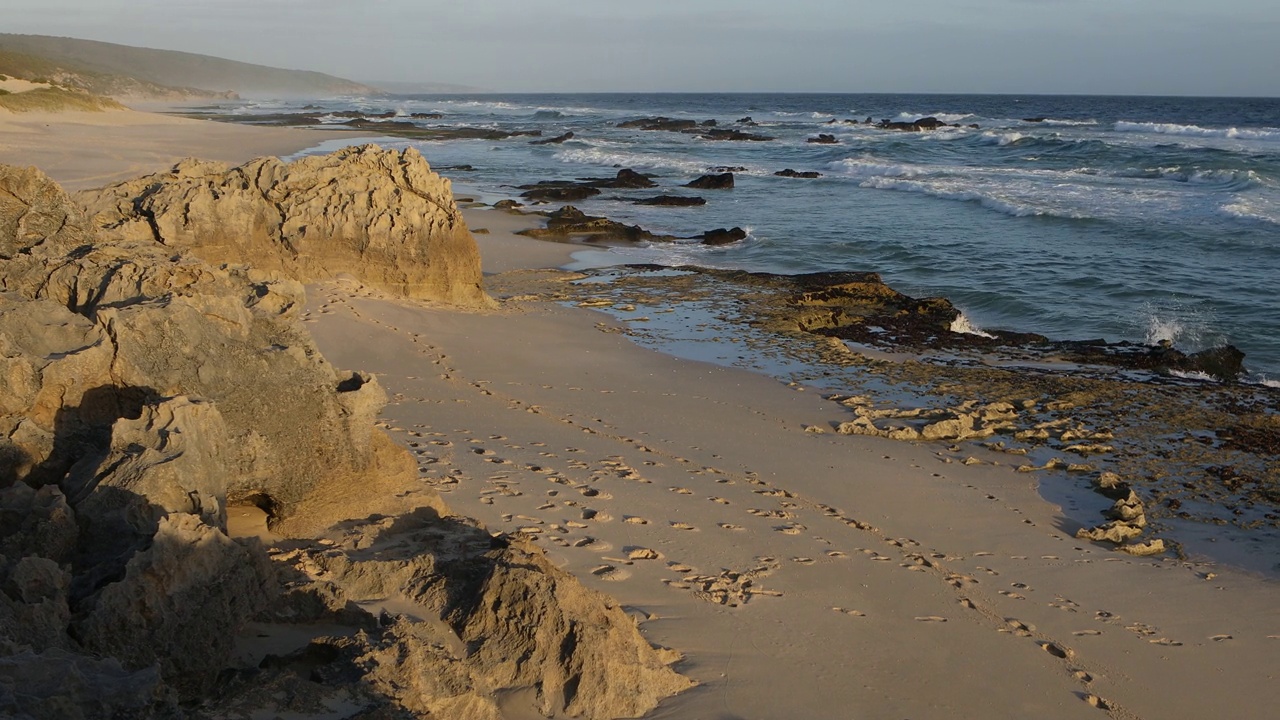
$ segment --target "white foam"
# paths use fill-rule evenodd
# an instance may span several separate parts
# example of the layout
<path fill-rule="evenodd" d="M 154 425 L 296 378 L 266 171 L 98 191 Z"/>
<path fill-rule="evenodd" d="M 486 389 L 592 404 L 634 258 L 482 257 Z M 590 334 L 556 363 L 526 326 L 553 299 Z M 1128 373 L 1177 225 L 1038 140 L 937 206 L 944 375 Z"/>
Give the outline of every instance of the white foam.
<path fill-rule="evenodd" d="M 1210 375 L 1202 371 L 1188 371 L 1170 370 L 1169 374 L 1176 377 L 1191 380 L 1207 382 L 1216 382 L 1216 379 Z"/>
<path fill-rule="evenodd" d="M 585 148 L 564 148 L 556 152 L 553 157 L 560 162 L 612 167 L 617 166 L 635 168 L 664 169 L 675 170 L 691 174 L 700 174 L 707 171 L 707 165 L 702 162 L 686 160 L 681 156 L 643 154 L 612 149 L 605 146 L 599 145 Z"/>
<path fill-rule="evenodd" d="M 1226 128 L 1207 128 L 1194 125 L 1185 125 L 1170 123 L 1154 123 L 1121 121 L 1116 123 L 1114 129 L 1118 132 L 1147 133 L 1192 137 L 1273 141 L 1280 142 L 1280 129 L 1272 128 L 1243 129 L 1234 127 Z"/>
<path fill-rule="evenodd" d="M 960 114 L 948 113 L 925 113 L 901 112 L 891 120 L 895 122 L 914 122 L 925 117 L 933 117 L 942 122 L 949 124 L 956 124 L 962 121 L 974 117 L 971 113 Z"/>
<path fill-rule="evenodd" d="M 954 333 L 973 335 L 993 339 L 995 336 L 982 330 L 971 322 L 969 318 L 961 312 L 958 316 L 952 323 L 949 329 Z"/>
<path fill-rule="evenodd" d="M 1220 206 L 1219 211 L 1223 214 L 1233 218 L 1263 222 L 1274 225 L 1280 225 L 1280 199 L 1257 195 L 1237 196 L 1230 202 Z"/>
<path fill-rule="evenodd" d="M 1068 127 L 1083 126 L 1095 126 L 1099 124 L 1097 120 L 1090 119 L 1086 120 L 1079 120 L 1057 119 L 1047 118 L 1038 124 L 1050 126 L 1064 126 Z"/>

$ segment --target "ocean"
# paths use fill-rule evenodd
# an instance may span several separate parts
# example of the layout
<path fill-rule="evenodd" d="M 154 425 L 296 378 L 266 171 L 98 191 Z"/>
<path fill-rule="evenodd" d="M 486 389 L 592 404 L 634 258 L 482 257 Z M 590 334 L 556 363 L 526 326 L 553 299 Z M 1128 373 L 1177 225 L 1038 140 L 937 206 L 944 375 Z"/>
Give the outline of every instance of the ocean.
<path fill-rule="evenodd" d="M 425 127 L 470 127 L 509 131 L 541 130 L 543 139 L 572 131 L 575 137 L 561 144 L 533 145 L 530 137 L 484 140 L 399 141 L 419 147 L 430 162 L 481 201 L 518 197 L 517 184 L 609 176 L 624 167 L 655 175 L 659 189 L 611 191 L 573 204 L 588 212 L 667 234 L 688 237 L 716 227 L 744 227 L 750 234 L 741 244 L 711 247 L 692 242 L 609 249 L 616 261 L 679 264 L 785 273 L 837 270 L 880 272 L 887 283 L 910 296 L 946 296 L 979 328 L 1041 333 L 1055 339 L 1093 339 L 1155 343 L 1166 340 L 1189 352 L 1230 343 L 1243 350 L 1250 380 L 1274 385 L 1280 371 L 1280 99 L 1079 96 L 774 94 L 406 95 L 313 101 L 309 110 L 387 112 Z M 717 126 L 772 137 L 767 141 L 712 141 L 684 133 L 618 128 L 623 121 L 651 117 L 717 121 Z M 679 189 L 680 185 L 723 166 L 738 168 L 731 191 Z M 911 122 L 927 115 L 958 126 L 905 133 L 862 124 L 867 119 Z M 700 195 L 707 205 L 676 208 L 634 205 L 630 200 L 660 193 Z M 245 103 L 237 114 L 295 112 L 302 103 Z M 783 169 L 819 172 L 817 180 L 774 176 Z M 835 136 L 835 144 L 808 143 L 820 133 Z M 347 118 L 327 115 L 321 122 L 340 124 Z M 413 113 L 440 114 L 438 118 L 411 119 Z M 754 126 L 734 124 L 749 116 Z"/>

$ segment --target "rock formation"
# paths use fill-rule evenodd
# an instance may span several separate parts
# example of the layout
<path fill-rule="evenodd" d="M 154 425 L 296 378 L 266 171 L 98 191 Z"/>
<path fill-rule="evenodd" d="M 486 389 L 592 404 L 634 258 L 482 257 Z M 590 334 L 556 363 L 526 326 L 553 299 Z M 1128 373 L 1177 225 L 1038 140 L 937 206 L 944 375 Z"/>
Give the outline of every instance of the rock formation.
<path fill-rule="evenodd" d="M 482 289 L 478 250 L 452 198 L 450 182 L 432 172 L 426 160 L 413 148 L 398 152 L 367 145 L 285 163 L 275 158 L 262 158 L 233 169 L 219 163 L 188 160 L 163 173 L 80 194 L 78 198 L 104 237 L 124 241 L 151 240 L 175 251 L 187 251 L 208 263 L 250 263 L 258 270 L 275 270 L 302 283 L 350 272 L 369 284 L 399 296 L 439 300 L 465 306 L 482 306 L 489 302 Z"/>
<path fill-rule="evenodd" d="M 347 257 L 377 281 L 392 278 L 391 258 L 435 269 L 400 268 L 401 278 L 439 276 L 436 254 L 457 249 L 396 225 L 412 217 L 427 218 L 454 243 L 469 241 L 464 224 L 445 225 L 453 202 L 446 183 L 425 198 L 420 157 L 364 148 L 293 168 L 265 159 L 228 172 L 192 162 L 145 185 L 121 184 L 88 198 L 100 223 L 114 208 L 116 220 L 101 234 L 60 188 L 37 170 L 0 167 L 0 571 L 0 716 L 30 718 L 202 718 L 245 712 L 287 713 L 340 701 L 360 717 L 497 717 L 498 696 L 528 692 L 535 712 L 566 717 L 638 716 L 690 683 L 666 667 L 675 656 L 650 648 L 625 613 L 550 564 L 536 548 L 513 545 L 462 519 L 448 517 L 437 495 L 417 481 L 414 460 L 372 425 L 385 398 L 374 377 L 330 367 L 297 321 L 304 295 L 296 277 L 345 271 L 338 259 Z M 277 549 L 227 535 L 227 506 L 239 503 L 260 507 L 277 533 L 292 538 Z M 236 657 L 236 636 L 251 622 L 305 638 L 277 656 Z M 370 221 L 371 237 L 341 236 L 342 246 L 314 260 L 297 251 L 319 243 L 319 229 L 301 227 L 300 216 L 337 233 L 360 216 Z M 275 269 L 204 262 L 238 247 Z M 394 598 L 400 615 L 375 617 L 354 603 Z M 431 283 L 388 281 L 392 290 L 414 295 Z M 461 289 L 441 294 L 479 304 L 483 296 Z M 311 623 L 321 620 L 341 637 L 322 638 Z M 325 179 L 326 187 L 295 187 L 306 176 Z M 328 215 L 315 203 L 334 201 Z"/>
<path fill-rule="evenodd" d="M 726 172 L 718 174 L 712 174 L 704 175 L 686 184 L 685 187 L 700 189 L 730 189 L 734 187 L 734 176 L 732 172 Z"/>

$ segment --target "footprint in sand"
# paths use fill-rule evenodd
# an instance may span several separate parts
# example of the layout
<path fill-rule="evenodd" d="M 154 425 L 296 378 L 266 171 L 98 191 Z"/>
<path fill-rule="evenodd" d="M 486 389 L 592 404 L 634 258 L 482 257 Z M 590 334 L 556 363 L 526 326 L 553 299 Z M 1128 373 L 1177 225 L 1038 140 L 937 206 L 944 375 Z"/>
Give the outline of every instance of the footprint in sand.
<path fill-rule="evenodd" d="M 791 559 L 794 563 L 805 565 L 811 565 L 815 563 L 815 561 L 813 558 L 805 557 L 792 557 Z"/>
<path fill-rule="evenodd" d="M 832 607 L 833 611 L 855 617 L 865 617 L 865 613 L 857 610 L 838 607 Z"/>
<path fill-rule="evenodd" d="M 1055 657 L 1062 659 L 1068 659 L 1074 654 L 1071 650 L 1052 642 L 1040 642 L 1039 645 L 1044 651 Z"/>
<path fill-rule="evenodd" d="M 648 520 L 641 517 L 633 516 L 624 516 L 624 522 L 635 525 L 645 525 L 650 524 Z"/>
<path fill-rule="evenodd" d="M 682 522 L 676 522 L 674 521 L 669 523 L 669 526 L 674 529 L 681 530 L 697 530 L 698 528 L 688 523 Z"/>
<path fill-rule="evenodd" d="M 684 495 L 692 495 L 693 491 L 686 488 L 680 487 L 670 487 L 669 491 L 679 494 Z"/>
<path fill-rule="evenodd" d="M 668 562 L 667 566 L 671 571 L 679 573 L 688 573 L 694 571 L 691 566 L 676 562 Z"/>
<path fill-rule="evenodd" d="M 744 527 L 739 525 L 728 523 L 718 523 L 718 527 L 722 529 L 734 531 L 743 531 L 746 529 Z"/>
<path fill-rule="evenodd" d="M 1105 711 L 1109 711 L 1112 709 L 1110 704 L 1104 699 L 1099 696 L 1091 694 L 1088 694 L 1083 697 L 1084 701 L 1091 706 Z"/>
<path fill-rule="evenodd" d="M 1166 638 L 1150 639 L 1150 643 L 1163 646 L 1174 647 L 1178 647 L 1183 645 L 1184 643 Z"/>
<path fill-rule="evenodd" d="M 1029 636 L 1034 632 L 1035 628 L 1034 626 L 1012 618 L 1010 618 L 1005 621 L 1012 633 L 1022 636 Z"/>
<path fill-rule="evenodd" d="M 1211 638 L 1208 639 L 1218 642 L 1234 639 L 1232 635 L 1226 634 L 1220 634 L 1209 637 Z"/>
<path fill-rule="evenodd" d="M 843 558 L 848 557 L 847 553 L 840 551 L 830 551 L 826 553 L 829 557 L 836 558 Z"/>
<path fill-rule="evenodd" d="M 718 504 L 727 505 L 731 502 L 724 498 L 712 496 L 707 499 Z"/>
<path fill-rule="evenodd" d="M 998 593 L 1011 599 L 1022 600 L 1026 600 L 1026 597 L 1018 593 L 1005 590 L 1002 590 Z"/>
<path fill-rule="evenodd" d="M 792 535 L 800 535 L 806 528 L 805 526 L 797 523 L 789 523 L 787 524 L 774 527 L 774 530 L 783 534 Z"/>
<path fill-rule="evenodd" d="M 597 567 L 591 570 L 592 574 L 606 581 L 619 581 L 624 580 L 630 577 L 630 572 L 616 567 L 614 565 L 604 564 Z"/>
<path fill-rule="evenodd" d="M 594 498 L 601 500 L 608 500 L 614 498 L 611 494 L 604 492 L 592 487 L 587 486 L 578 489 L 579 493 L 585 497 Z"/>
<path fill-rule="evenodd" d="M 1094 630 L 1084 630 L 1072 632 L 1074 636 L 1098 636 L 1103 634 L 1102 631 Z"/>
<path fill-rule="evenodd" d="M 949 622 L 947 618 L 940 616 L 918 616 L 913 619 L 918 622 L 935 622 L 942 623 Z"/>

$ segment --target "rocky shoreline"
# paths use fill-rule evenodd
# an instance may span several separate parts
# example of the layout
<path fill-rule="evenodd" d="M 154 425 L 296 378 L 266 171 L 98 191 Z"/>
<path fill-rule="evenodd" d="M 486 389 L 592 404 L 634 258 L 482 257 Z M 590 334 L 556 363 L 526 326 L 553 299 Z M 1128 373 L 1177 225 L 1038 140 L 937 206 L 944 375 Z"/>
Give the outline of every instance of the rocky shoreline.
<path fill-rule="evenodd" d="M 913 299 L 890 288 L 875 273 L 824 273 L 790 276 L 699 268 L 638 265 L 572 272 L 545 286 L 491 284 L 496 297 L 536 297 L 589 307 L 615 315 L 638 342 L 674 352 L 700 345 L 697 358 L 719 353 L 725 364 L 752 368 L 794 384 L 814 387 L 849 409 L 849 420 L 810 430 L 934 444 L 943 462 L 1002 465 L 1036 475 L 1054 498 L 1094 490 L 1112 503 L 1104 517 L 1078 516 L 1080 537 L 1142 556 L 1172 551 L 1184 558 L 1211 550 L 1188 527 L 1216 527 L 1221 532 L 1280 539 L 1280 395 L 1272 388 L 1236 383 L 1240 357 L 1233 348 L 1187 355 L 1169 347 L 1098 342 L 1056 342 L 1037 335 L 962 332 L 960 313 L 944 298 Z M 1274 574 L 1280 559 L 1265 541 L 1257 556 L 1242 559 L 1248 567 Z M 1220 381 L 1186 380 L 1170 371 L 1220 375 Z M 689 329 L 715 323 L 701 336 Z"/>
<path fill-rule="evenodd" d="M 449 183 L 433 173 L 418 153 L 363 147 L 289 164 L 264 159 L 235 169 L 210 163 L 182 163 L 172 172 L 71 197 L 36 169 L 4 167 L 0 179 L 0 405 L 0 709 L 23 718 L 217 718 L 344 708 L 347 717 L 499 717 L 504 696 L 522 691 L 539 714 L 594 718 L 640 715 L 691 683 L 668 667 L 678 656 L 649 646 L 628 614 L 547 561 L 538 548 L 450 514 L 435 491 L 418 480 L 414 459 L 373 425 L 386 396 L 373 376 L 329 365 L 302 326 L 303 282 L 347 273 L 393 296 L 474 308 L 486 307 L 474 243 L 454 203 Z M 268 539 L 228 531 L 228 510 L 256 513 L 270 524 Z M 245 638 L 266 640 L 246 651 Z"/>

